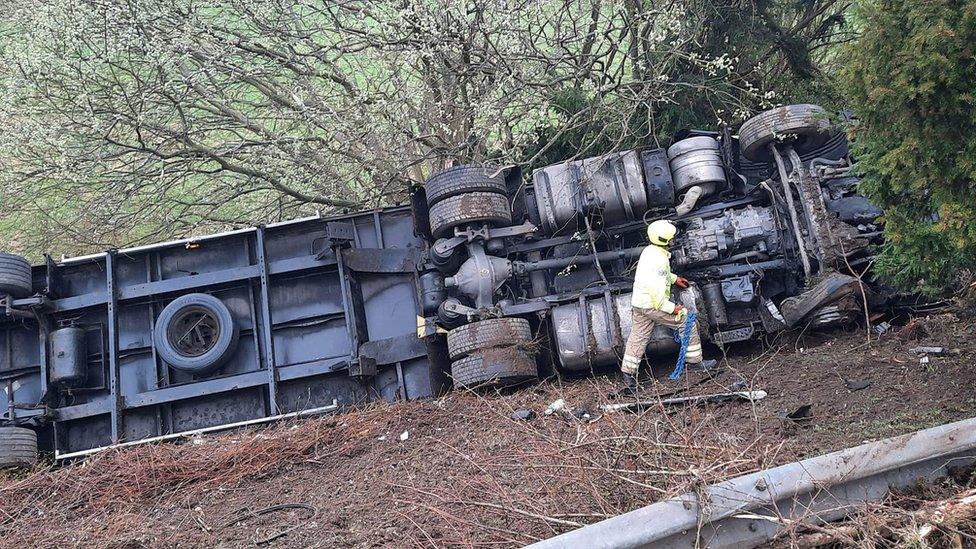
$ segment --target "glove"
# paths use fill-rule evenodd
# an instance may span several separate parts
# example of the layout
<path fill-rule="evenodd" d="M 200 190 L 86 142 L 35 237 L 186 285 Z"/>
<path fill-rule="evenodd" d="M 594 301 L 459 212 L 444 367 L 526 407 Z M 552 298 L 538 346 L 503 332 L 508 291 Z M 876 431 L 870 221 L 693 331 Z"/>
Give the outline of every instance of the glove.
<path fill-rule="evenodd" d="M 681 288 L 688 288 L 689 284 L 688 280 L 683 277 L 679 276 L 675 279 L 674 284 Z"/>
<path fill-rule="evenodd" d="M 675 306 L 674 312 L 676 321 L 683 321 L 687 317 L 688 313 L 687 308 L 680 304 Z"/>

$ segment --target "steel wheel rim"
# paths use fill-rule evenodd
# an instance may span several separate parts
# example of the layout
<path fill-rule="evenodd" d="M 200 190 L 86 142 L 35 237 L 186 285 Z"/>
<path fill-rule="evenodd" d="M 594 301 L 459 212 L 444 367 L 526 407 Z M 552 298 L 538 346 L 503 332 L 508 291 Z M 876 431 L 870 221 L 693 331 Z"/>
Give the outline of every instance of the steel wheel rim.
<path fill-rule="evenodd" d="M 172 348 L 181 356 L 192 358 L 204 355 L 215 347 L 219 338 L 221 326 L 219 319 L 210 309 L 200 306 L 192 306 L 180 309 L 167 326 L 167 338 Z"/>

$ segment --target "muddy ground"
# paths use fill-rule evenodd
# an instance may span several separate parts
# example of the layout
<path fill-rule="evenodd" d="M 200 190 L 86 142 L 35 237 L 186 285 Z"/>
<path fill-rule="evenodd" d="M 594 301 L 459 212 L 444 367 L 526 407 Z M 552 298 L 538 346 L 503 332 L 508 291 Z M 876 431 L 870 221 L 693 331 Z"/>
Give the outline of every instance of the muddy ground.
<path fill-rule="evenodd" d="M 826 334 L 790 333 L 728 353 L 722 372 L 710 378 L 697 373 L 647 389 L 648 396 L 721 392 L 737 381 L 769 393 L 765 400 L 670 409 L 655 405 L 639 413 L 599 413 L 599 405 L 617 402 L 618 379 L 612 372 L 585 379 L 547 381 L 499 396 L 455 392 L 436 400 L 377 405 L 337 415 L 215 437 L 108 452 L 68 467 L 44 469 L 0 480 L 0 544 L 4 547 L 241 547 L 518 546 L 643 506 L 711 482 L 829 451 L 976 415 L 974 322 L 945 313 L 923 322 L 930 334 L 905 341 L 894 332 L 869 340 L 864 329 Z M 944 346 L 957 352 L 922 363 L 910 348 L 922 345 Z M 781 417 L 809 403 L 811 417 L 798 423 Z M 565 410 L 545 416 L 545 408 L 560 397 L 568 404 Z M 532 410 L 537 417 L 527 420 L 512 419 L 514 410 Z"/>

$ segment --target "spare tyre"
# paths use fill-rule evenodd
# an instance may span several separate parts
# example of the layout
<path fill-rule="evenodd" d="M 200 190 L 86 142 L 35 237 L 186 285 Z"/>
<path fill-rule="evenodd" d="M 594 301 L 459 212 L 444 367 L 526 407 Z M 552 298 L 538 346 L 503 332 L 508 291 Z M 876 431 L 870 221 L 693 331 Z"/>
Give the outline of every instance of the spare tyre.
<path fill-rule="evenodd" d="M 483 349 L 523 345 L 532 341 L 532 335 L 528 320 L 520 318 L 495 318 L 466 324 L 449 331 L 447 337 L 449 353 L 452 360 L 457 360 L 466 357 L 475 351 Z"/>
<path fill-rule="evenodd" d="M 478 388 L 501 388 L 519 384 L 534 379 L 538 379 L 538 369 L 533 357 L 528 351 L 513 346 L 502 348 L 495 348 L 479 350 L 468 356 L 452 363 L 451 372 L 455 387 Z"/>
<path fill-rule="evenodd" d="M 36 432 L 28 428 L 16 427 L 0 427 L 0 468 L 29 468 L 34 466 L 38 460 L 37 437 Z"/>
<path fill-rule="evenodd" d="M 239 334 L 239 328 L 227 306 L 220 300 L 208 294 L 194 293 L 179 297 L 164 308 L 157 320 L 154 332 L 154 345 L 161 359 L 175 369 L 196 375 L 204 375 L 213 371 L 226 362 L 236 350 Z"/>
<path fill-rule="evenodd" d="M 28 261 L 24 258 L 18 255 L 0 252 L 0 294 L 7 294 L 17 298 L 27 297 L 33 293 L 32 288 L 32 280 L 31 267 Z"/>
<path fill-rule="evenodd" d="M 472 223 L 487 223 L 499 226 L 509 226 L 512 222 L 511 208 L 505 195 L 488 192 L 471 192 L 443 199 L 429 208 L 429 217 L 432 235 L 436 238 L 441 238 L 453 236 L 453 228 Z"/>
<path fill-rule="evenodd" d="M 470 192 L 491 192 L 504 195 L 507 191 L 503 170 L 498 168 L 470 165 L 461 165 L 437 173 L 428 178 L 424 185 L 427 197 L 428 205 L 431 206 L 447 198 Z"/>
<path fill-rule="evenodd" d="M 801 155 L 821 147 L 830 139 L 832 127 L 825 110 L 821 106 L 810 104 L 795 104 L 768 110 L 744 122 L 739 130 L 739 141 L 742 154 L 747 158 L 757 161 L 768 161 L 771 156 L 767 146 L 775 141 L 791 137 L 794 150 Z"/>

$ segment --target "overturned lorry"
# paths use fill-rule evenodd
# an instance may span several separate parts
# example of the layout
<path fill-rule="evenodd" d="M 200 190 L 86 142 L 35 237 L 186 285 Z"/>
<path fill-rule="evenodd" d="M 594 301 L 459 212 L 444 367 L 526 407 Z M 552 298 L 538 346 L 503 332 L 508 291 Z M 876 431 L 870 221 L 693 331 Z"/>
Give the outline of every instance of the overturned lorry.
<path fill-rule="evenodd" d="M 705 339 L 724 345 L 799 324 L 822 327 L 852 322 L 863 311 L 864 299 L 881 306 L 888 295 L 864 274 L 882 234 L 878 219 L 883 212 L 858 193 L 845 135 L 832 126 L 826 111 L 814 105 L 793 105 L 762 113 L 743 124 L 737 136 L 728 132 L 683 131 L 667 149 L 629 150 L 537 169 L 525 185 L 517 172 L 507 180 L 489 169 L 461 165 L 427 180 L 424 196 L 415 197 L 415 209 L 430 218 L 417 221 L 428 244 L 431 263 L 436 269 L 422 288 L 437 295 L 438 310 L 425 309 L 437 326 L 446 327 L 454 383 L 477 383 L 509 376 L 512 381 L 536 375 L 529 356 L 521 352 L 502 353 L 499 349 L 530 349 L 529 336 L 544 337 L 542 365 L 551 364 L 563 372 L 584 372 L 618 363 L 630 328 L 630 293 L 633 265 L 646 243 L 645 229 L 651 220 L 667 218 L 680 228 L 671 248 L 672 269 L 694 283 L 688 290 L 675 289 L 679 301 L 698 314 Z M 677 352 L 677 344 L 670 330 L 659 326 L 648 348 L 651 353 Z"/>
<path fill-rule="evenodd" d="M 682 131 L 669 147 L 631 150 L 544 167 L 525 177 L 518 167 L 458 166 L 436 174 L 411 192 L 410 205 L 339 216 L 313 218 L 33 265 L 16 255 L 0 254 L 0 382 L 6 400 L 0 428 L 0 466 L 33 464 L 39 448 L 66 459 L 104 447 L 324 410 L 367 400 L 430 397 L 450 386 L 505 386 L 553 372 L 583 373 L 617 364 L 630 329 L 630 294 L 633 264 L 645 244 L 645 227 L 652 219 L 669 218 L 681 229 L 672 249 L 673 270 L 694 283 L 677 298 L 699 315 L 704 339 L 723 345 L 801 324 L 821 327 L 853 321 L 867 299 L 877 306 L 889 297 L 863 274 L 881 237 L 880 210 L 858 194 L 846 139 L 817 105 L 792 105 L 765 112 L 744 123 L 738 132 Z M 677 351 L 673 334 L 660 327 L 648 347 L 651 354 Z"/>

